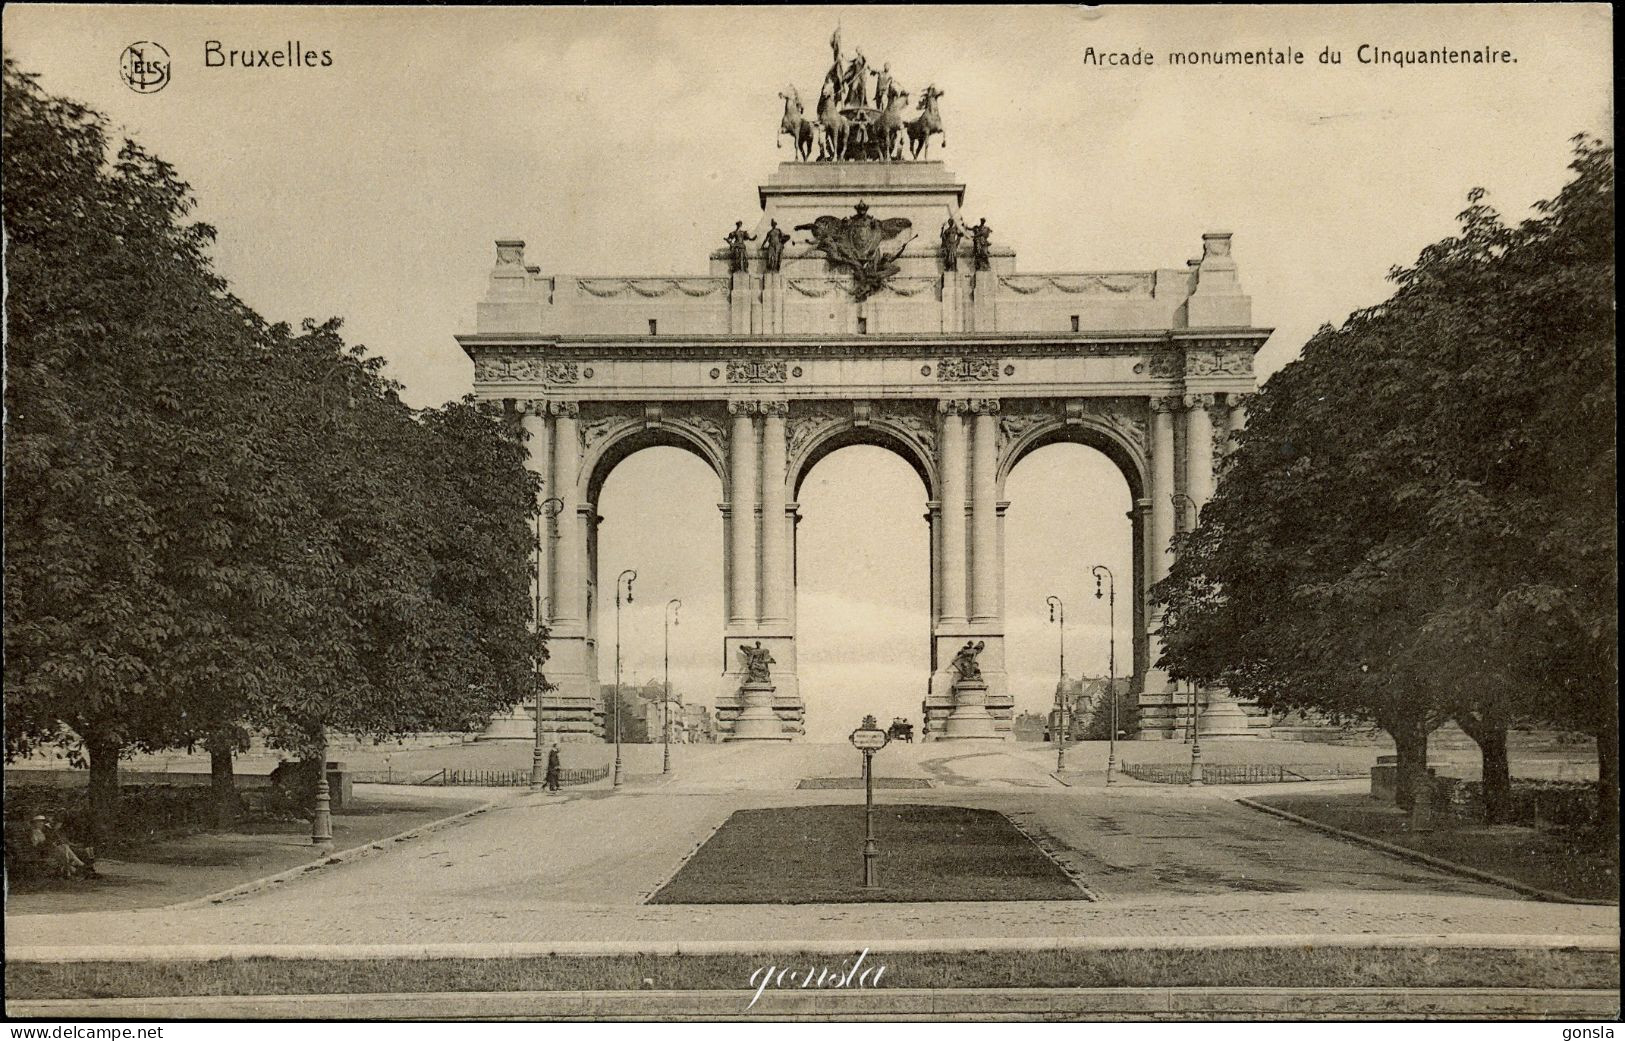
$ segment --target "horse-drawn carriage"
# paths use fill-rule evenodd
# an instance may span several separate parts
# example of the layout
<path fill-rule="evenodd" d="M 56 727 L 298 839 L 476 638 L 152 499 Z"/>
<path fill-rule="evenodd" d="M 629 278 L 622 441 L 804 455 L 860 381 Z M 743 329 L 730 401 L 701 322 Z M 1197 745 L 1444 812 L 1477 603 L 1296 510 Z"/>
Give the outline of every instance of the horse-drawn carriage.
<path fill-rule="evenodd" d="M 888 729 L 889 739 L 895 741 L 899 740 L 912 743 L 913 738 L 913 726 L 907 720 L 895 717 Z"/>

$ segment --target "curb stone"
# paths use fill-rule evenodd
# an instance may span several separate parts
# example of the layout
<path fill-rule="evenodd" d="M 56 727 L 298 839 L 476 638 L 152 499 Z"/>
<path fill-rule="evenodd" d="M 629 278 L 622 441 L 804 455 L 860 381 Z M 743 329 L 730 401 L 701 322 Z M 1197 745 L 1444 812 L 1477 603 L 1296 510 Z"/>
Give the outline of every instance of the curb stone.
<path fill-rule="evenodd" d="M 1424 864 L 1446 872 L 1503 887 L 1527 896 L 1546 902 L 1593 906 L 1618 906 L 1616 901 L 1574 897 L 1555 891 L 1542 889 L 1519 881 L 1447 860 L 1424 852 L 1324 823 L 1246 798 L 1239 798 L 1234 801 L 1251 808 L 1359 844 L 1408 860 Z"/>
<path fill-rule="evenodd" d="M 759 1020 L 944 1020 L 975 1021 L 1100 1020 L 1369 1019 L 1590 1020 L 1618 1018 L 1619 990 L 1505 988 L 1187 987 L 1097 988 L 878 988 L 859 990 L 765 990 L 757 997 L 748 987 L 705 991 L 546 991 L 68 999 L 7 1001 L 8 1014 L 33 1018 L 197 1019 L 202 1018 L 392 1019 Z"/>
<path fill-rule="evenodd" d="M 464 811 L 422 824 L 402 832 L 340 851 L 318 856 L 306 863 L 223 890 L 186 901 L 161 907 L 154 910 L 186 910 L 215 905 L 279 885 L 326 866 L 342 864 L 379 852 L 391 845 L 414 839 L 475 816 L 515 800 L 516 795 L 508 795 Z"/>
<path fill-rule="evenodd" d="M 829 954 L 847 957 L 866 948 L 873 954 L 995 953 L 1017 951 L 1106 950 L 1231 950 L 1288 948 L 1378 949 L 1579 950 L 1610 952 L 1619 950 L 1619 934 L 1585 935 L 1430 933 L 1408 934 L 1326 933 L 1322 934 L 1168 936 L 963 937 L 886 940 L 705 940 L 567 941 L 325 945 L 315 944 L 217 944 L 158 946 L 16 946 L 5 949 L 7 963 L 132 962 L 190 963 L 239 959 L 357 961 L 371 960 L 508 959 L 556 956 L 573 957 Z"/>

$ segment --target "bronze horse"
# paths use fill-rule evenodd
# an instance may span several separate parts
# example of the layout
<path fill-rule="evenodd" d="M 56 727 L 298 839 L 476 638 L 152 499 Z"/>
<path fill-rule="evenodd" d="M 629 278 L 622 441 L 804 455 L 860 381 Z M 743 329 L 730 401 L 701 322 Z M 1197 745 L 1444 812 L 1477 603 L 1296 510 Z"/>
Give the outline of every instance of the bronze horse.
<path fill-rule="evenodd" d="M 907 133 L 911 147 L 911 158 L 917 160 L 927 157 L 928 153 L 929 136 L 934 133 L 942 137 L 941 146 L 946 148 L 946 139 L 936 101 L 944 93 L 931 85 L 921 95 L 918 106 L 922 114 L 906 124 Z"/>
<path fill-rule="evenodd" d="M 792 86 L 787 94 L 783 93 L 779 95 L 786 103 L 778 135 L 776 137 L 776 147 L 782 147 L 782 142 L 777 139 L 786 134 L 791 135 L 798 160 L 805 161 L 810 158 L 814 139 L 814 123 L 805 117 L 801 100 L 796 89 Z"/>

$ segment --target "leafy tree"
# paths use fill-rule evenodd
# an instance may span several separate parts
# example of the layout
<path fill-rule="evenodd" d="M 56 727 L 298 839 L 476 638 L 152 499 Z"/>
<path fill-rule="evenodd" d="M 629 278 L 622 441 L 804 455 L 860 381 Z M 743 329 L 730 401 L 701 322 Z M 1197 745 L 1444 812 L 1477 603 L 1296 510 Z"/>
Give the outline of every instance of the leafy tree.
<path fill-rule="evenodd" d="M 1499 820 L 1508 810 L 1507 726 L 1523 718 L 1594 732 L 1602 766 L 1598 817 L 1617 832 L 1617 630 L 1614 534 L 1612 149 L 1580 137 L 1570 183 L 1531 220 L 1510 228 L 1473 192 L 1458 235 L 1427 248 L 1413 266 L 1393 271 L 1394 297 L 1319 333 L 1259 393 L 1199 526 L 1178 543 L 1179 558 L 1155 598 L 1173 611 L 1165 662 L 1176 675 L 1225 684 L 1267 706 L 1373 720 L 1393 734 L 1401 760 L 1401 800 L 1407 802 L 1425 765 L 1426 733 L 1453 718 L 1482 746 L 1488 815 Z"/>
<path fill-rule="evenodd" d="M 341 342 L 337 322 L 271 327 L 229 293 L 208 260 L 214 229 L 191 221 L 193 196 L 171 167 L 128 140 L 113 153 L 103 118 L 83 106 L 47 95 L 7 58 L 4 70 L 4 216 L 7 239 L 6 753 L 9 759 L 47 741 L 89 754 L 93 816 L 103 828 L 115 809 L 121 753 L 201 743 L 210 751 L 219 792 L 230 797 L 231 757 L 254 729 L 293 752 L 318 753 L 328 730 L 381 738 L 426 729 L 471 729 L 533 690 L 546 634 L 529 632 L 528 566 L 536 492 L 516 426 L 464 402 L 418 413 L 406 407 L 376 359 Z"/>

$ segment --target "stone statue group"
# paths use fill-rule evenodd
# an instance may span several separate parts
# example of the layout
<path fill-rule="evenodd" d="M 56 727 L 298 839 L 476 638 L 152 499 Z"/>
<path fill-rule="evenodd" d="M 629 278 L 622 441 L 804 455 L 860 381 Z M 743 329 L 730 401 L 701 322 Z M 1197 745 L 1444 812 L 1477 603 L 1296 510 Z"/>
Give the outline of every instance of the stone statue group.
<path fill-rule="evenodd" d="M 902 159 L 906 145 L 911 159 L 927 158 L 930 135 L 939 135 L 945 148 L 945 135 L 936 101 L 943 95 L 934 85 L 926 86 L 916 105 L 919 115 L 912 119 L 906 118 L 910 94 L 892 75 L 888 64 L 872 70 L 860 49 L 849 61 L 843 57 L 839 28 L 831 37 L 832 63 L 822 82 L 815 119 L 807 119 L 799 92 L 793 85 L 780 95 L 785 104 L 779 135 L 790 135 L 800 161 L 811 159 L 816 145 L 816 161 L 893 161 Z"/>
<path fill-rule="evenodd" d="M 959 251 L 964 238 L 968 236 L 972 244 L 973 270 L 990 270 L 990 244 L 992 229 L 982 217 L 975 226 L 964 225 L 957 217 L 950 217 L 940 229 L 941 253 L 944 270 L 957 271 Z M 791 236 L 778 227 L 776 220 L 772 220 L 760 247 L 764 270 L 768 272 L 780 272 L 786 246 L 791 243 Z M 723 237 L 729 251 L 730 273 L 749 271 L 749 244 L 757 237 L 745 230 L 742 221 L 736 221 L 734 229 Z"/>
<path fill-rule="evenodd" d="M 776 220 L 771 220 L 769 230 L 764 233 L 761 251 L 765 271 L 776 272 L 780 270 L 785 248 L 791 242 L 791 236 L 778 227 Z M 749 271 L 749 254 L 748 243 L 755 240 L 756 236 L 744 230 L 742 221 L 736 221 L 735 229 L 723 237 L 729 251 L 730 273 Z"/>
<path fill-rule="evenodd" d="M 990 270 L 990 243 L 992 230 L 983 217 L 974 227 L 963 225 L 956 217 L 950 216 L 941 229 L 940 234 L 944 271 L 956 271 L 960 246 L 964 237 L 968 235 L 972 241 L 973 270 Z"/>

